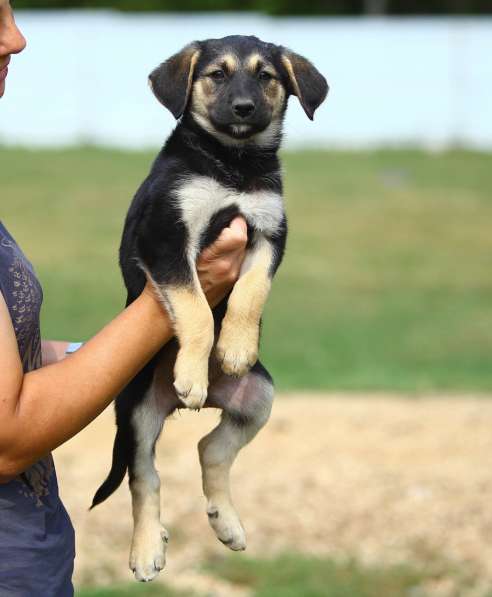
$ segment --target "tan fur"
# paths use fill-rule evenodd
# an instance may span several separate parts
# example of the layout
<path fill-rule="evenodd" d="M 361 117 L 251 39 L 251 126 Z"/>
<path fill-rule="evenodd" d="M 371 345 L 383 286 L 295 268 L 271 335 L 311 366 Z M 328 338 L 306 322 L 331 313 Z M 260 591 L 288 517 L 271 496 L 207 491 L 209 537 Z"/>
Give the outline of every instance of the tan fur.
<path fill-rule="evenodd" d="M 295 94 L 299 99 L 302 103 L 302 96 L 296 77 L 294 72 L 294 68 L 290 59 L 287 55 L 283 54 L 281 58 L 283 64 L 287 71 L 290 80 L 294 90 Z"/>
<path fill-rule="evenodd" d="M 191 100 L 191 111 L 195 112 L 208 119 L 208 108 L 215 95 L 212 88 L 213 83 L 207 79 L 198 79 L 193 85 Z"/>
<path fill-rule="evenodd" d="M 273 78 L 266 87 L 264 92 L 267 100 L 272 109 L 272 116 L 274 117 L 278 116 L 281 112 L 284 104 L 285 98 L 285 92 L 284 88 L 280 82 Z"/>
<path fill-rule="evenodd" d="M 229 73 L 231 73 L 237 70 L 238 70 L 239 66 L 237 57 L 233 54 L 224 54 L 219 60 L 219 62 L 222 62 L 226 67 Z"/>
<path fill-rule="evenodd" d="M 200 55 L 200 50 L 195 50 L 191 57 L 189 67 L 188 79 L 187 88 L 187 101 L 189 99 L 192 87 L 194 71 L 198 60 Z"/>
<path fill-rule="evenodd" d="M 166 561 L 166 551 L 168 540 L 168 533 L 160 522 L 160 490 L 150 490 L 146 483 L 133 482 L 131 485 L 132 503 L 134 526 L 129 565 L 135 572 L 136 579 L 142 581 L 152 580 L 165 565 Z"/>
<path fill-rule="evenodd" d="M 180 399 L 190 409 L 200 409 L 206 400 L 208 383 L 208 363 L 214 337 L 212 313 L 197 279 L 193 287 L 168 288 L 164 290 L 166 301 L 170 303 L 173 315 L 175 331 L 179 341 L 180 349 L 178 353 L 174 369 L 174 386 Z"/>
<path fill-rule="evenodd" d="M 136 431 L 136 449 L 134 455 L 134 473 L 130 483 L 134 524 L 134 529 L 129 564 L 134 573 L 137 580 L 144 581 L 152 580 L 165 564 L 168 535 L 160 520 L 160 480 L 153 461 L 152 448 L 160 432 L 165 415 L 160 408 L 157 394 L 152 386 L 146 395 L 143 403 L 138 406 L 133 414 L 133 421 Z"/>
<path fill-rule="evenodd" d="M 224 69 L 228 74 L 231 74 L 239 69 L 239 62 L 237 57 L 233 54 L 226 54 L 222 55 L 211 63 L 207 65 L 203 73 L 204 76 L 208 76 L 216 70 Z"/>
<path fill-rule="evenodd" d="M 227 311 L 223 321 L 217 348 L 217 355 L 222 364 L 222 368 L 225 374 L 242 376 L 257 362 L 259 338 L 259 325 L 264 306 L 270 290 L 271 282 L 269 271 L 272 261 L 272 246 L 267 241 L 263 241 L 261 245 L 256 251 L 250 268 L 237 281 L 229 298 Z"/>
<path fill-rule="evenodd" d="M 256 53 L 249 56 L 246 62 L 246 68 L 251 71 L 251 72 L 256 73 L 259 64 L 263 62 L 264 60 L 260 54 Z"/>

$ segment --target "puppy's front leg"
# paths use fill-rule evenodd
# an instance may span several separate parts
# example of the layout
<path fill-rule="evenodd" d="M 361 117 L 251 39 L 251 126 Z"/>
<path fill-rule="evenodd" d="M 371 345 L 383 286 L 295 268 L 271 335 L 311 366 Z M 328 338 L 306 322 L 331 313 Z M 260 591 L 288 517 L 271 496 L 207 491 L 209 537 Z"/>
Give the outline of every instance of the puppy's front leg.
<path fill-rule="evenodd" d="M 206 400 L 208 383 L 208 368 L 209 358 L 214 338 L 214 325 L 212 313 L 195 273 L 194 285 L 179 287 L 165 287 L 164 293 L 171 310 L 176 334 L 180 346 L 174 369 L 174 386 L 181 401 L 190 409 L 200 409 Z"/>
<path fill-rule="evenodd" d="M 208 384 L 208 368 L 209 358 L 214 338 L 214 325 L 212 313 L 200 284 L 195 270 L 191 269 L 187 280 L 179 283 L 171 283 L 153 276 L 151 272 L 146 273 L 165 306 L 173 322 L 175 333 L 179 343 L 179 348 L 174 369 L 174 386 L 179 399 L 190 409 L 200 409 L 206 400 Z"/>
<path fill-rule="evenodd" d="M 271 287 L 272 266 L 274 258 L 274 246 L 264 237 L 260 237 L 247 256 L 244 262 L 240 278 L 236 283 L 230 296 L 228 302 L 227 312 L 223 320 L 220 334 L 216 350 L 224 372 L 229 375 L 242 376 L 254 365 L 258 357 L 259 331 L 262 312 Z"/>

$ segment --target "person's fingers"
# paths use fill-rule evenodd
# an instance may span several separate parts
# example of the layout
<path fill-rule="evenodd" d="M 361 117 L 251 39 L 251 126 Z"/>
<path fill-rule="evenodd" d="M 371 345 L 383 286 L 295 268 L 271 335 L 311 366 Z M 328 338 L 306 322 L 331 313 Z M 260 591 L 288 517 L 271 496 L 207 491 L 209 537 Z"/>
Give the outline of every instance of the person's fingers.
<path fill-rule="evenodd" d="M 245 219 L 241 216 L 236 216 L 232 221 L 229 227 L 230 229 L 236 237 L 238 241 L 243 242 L 247 242 L 247 224 Z"/>
<path fill-rule="evenodd" d="M 247 226 L 246 222 L 242 216 L 237 216 L 231 223 L 229 227 L 224 228 L 218 238 L 211 246 L 214 250 L 216 254 L 237 250 L 245 247 L 247 242 Z"/>
<path fill-rule="evenodd" d="M 226 255 L 232 252 L 241 251 L 245 249 L 247 242 L 247 225 L 245 219 L 241 216 L 237 216 L 231 223 L 229 227 L 224 228 L 215 242 L 211 245 L 203 250 L 201 255 L 201 259 L 208 261 L 216 259 Z"/>

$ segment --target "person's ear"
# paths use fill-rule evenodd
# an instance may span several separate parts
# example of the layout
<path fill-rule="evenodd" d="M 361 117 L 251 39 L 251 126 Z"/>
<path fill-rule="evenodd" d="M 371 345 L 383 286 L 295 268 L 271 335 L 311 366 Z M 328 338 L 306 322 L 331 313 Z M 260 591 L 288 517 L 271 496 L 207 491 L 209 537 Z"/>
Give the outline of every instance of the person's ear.
<path fill-rule="evenodd" d="M 149 76 L 149 84 L 154 94 L 161 104 L 163 105 L 178 119 L 182 116 L 187 106 L 192 86 L 194 71 L 197 62 L 200 55 L 200 49 L 197 43 L 195 42 L 183 48 L 179 53 L 172 56 L 151 72 Z"/>
<path fill-rule="evenodd" d="M 282 47 L 281 57 L 281 61 L 287 75 L 289 83 L 288 89 L 289 93 L 297 96 L 305 112 L 309 119 L 313 120 L 315 110 L 319 107 L 326 97 L 329 89 L 327 82 L 323 75 L 307 59 Z"/>

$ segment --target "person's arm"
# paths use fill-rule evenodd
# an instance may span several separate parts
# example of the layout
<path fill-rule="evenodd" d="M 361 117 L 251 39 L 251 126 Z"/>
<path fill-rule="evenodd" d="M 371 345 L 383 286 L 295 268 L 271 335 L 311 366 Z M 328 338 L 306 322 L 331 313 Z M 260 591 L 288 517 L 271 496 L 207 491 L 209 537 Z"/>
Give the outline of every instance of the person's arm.
<path fill-rule="evenodd" d="M 237 218 L 232 222 L 230 227 L 225 228 L 217 241 L 203 251 L 197 263 L 197 267 L 202 287 L 209 296 L 210 303 L 217 303 L 219 298 L 225 294 L 227 290 L 237 279 L 239 272 L 238 267 L 242 258 L 247 237 L 247 228 L 244 220 Z M 64 359 L 70 342 L 53 340 L 42 340 L 42 362 L 44 366 L 56 363 Z"/>
<path fill-rule="evenodd" d="M 54 449 L 80 431 L 100 413 L 150 359 L 173 335 L 171 322 L 148 284 L 141 295 L 129 306 L 74 354 L 54 364 L 23 374 L 14 331 L 5 301 L 0 293 L 0 480 L 6 482 L 26 469 L 41 457 Z M 238 275 L 246 242 L 246 225 L 243 219 L 234 221 L 214 245 L 214 257 L 210 257 L 210 249 L 199 260 L 199 275 L 210 304 L 215 305 L 225 296 Z"/>

